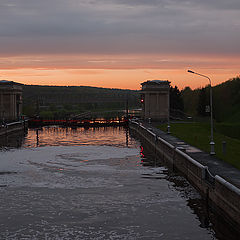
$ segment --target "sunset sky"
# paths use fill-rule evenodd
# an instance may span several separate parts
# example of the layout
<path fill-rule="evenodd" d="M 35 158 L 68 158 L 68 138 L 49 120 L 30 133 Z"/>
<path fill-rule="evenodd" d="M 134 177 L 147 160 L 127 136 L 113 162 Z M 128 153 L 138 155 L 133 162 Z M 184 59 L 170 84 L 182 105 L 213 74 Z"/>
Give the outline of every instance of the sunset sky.
<path fill-rule="evenodd" d="M 187 86 L 195 88 L 207 85 L 207 79 L 187 73 L 187 68 L 206 75 L 211 78 L 214 85 L 239 75 L 240 65 L 240 0 L 234 0 L 79 0 L 0 0 L 0 79 L 10 80 L 26 84 L 91 86 L 117 88 L 140 89 L 140 83 L 147 80 L 155 79 L 168 80 L 181 89 Z"/>

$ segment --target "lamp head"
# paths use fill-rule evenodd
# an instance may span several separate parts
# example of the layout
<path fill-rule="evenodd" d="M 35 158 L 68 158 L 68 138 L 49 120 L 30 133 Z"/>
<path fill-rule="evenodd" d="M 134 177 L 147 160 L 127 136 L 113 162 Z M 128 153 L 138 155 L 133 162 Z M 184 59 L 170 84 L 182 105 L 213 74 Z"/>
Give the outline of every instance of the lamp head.
<path fill-rule="evenodd" d="M 189 73 L 196 73 L 191 70 L 188 70 Z"/>

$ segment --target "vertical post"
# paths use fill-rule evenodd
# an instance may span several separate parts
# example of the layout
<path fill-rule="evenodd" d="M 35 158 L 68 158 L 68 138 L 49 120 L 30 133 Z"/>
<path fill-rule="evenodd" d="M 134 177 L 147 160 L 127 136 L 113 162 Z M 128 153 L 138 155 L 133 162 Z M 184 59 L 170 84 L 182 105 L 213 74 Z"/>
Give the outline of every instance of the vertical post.
<path fill-rule="evenodd" d="M 126 119 L 128 122 L 129 118 L 128 120 L 129 115 L 128 117 L 129 114 L 128 103 L 128 94 L 127 92 L 126 101 Z"/>
<path fill-rule="evenodd" d="M 222 141 L 222 150 L 224 157 L 226 154 L 226 141 Z"/>
<path fill-rule="evenodd" d="M 215 155 L 215 151 L 214 149 L 215 145 L 213 137 L 213 107 L 212 92 L 211 79 L 209 77 L 202 74 L 200 74 L 190 70 L 188 70 L 188 72 L 194 74 L 204 77 L 208 79 L 210 84 L 210 106 L 211 110 L 210 108 L 211 120 L 210 119 L 211 127 L 211 133 L 210 148 L 210 155 Z"/>
<path fill-rule="evenodd" d="M 170 131 L 170 87 L 168 90 L 168 121 L 167 125 L 168 123 L 167 128 L 167 134 L 168 134 L 172 133 Z"/>
<path fill-rule="evenodd" d="M 129 128 L 125 128 L 126 138 L 126 147 L 128 147 L 129 139 Z"/>
<path fill-rule="evenodd" d="M 37 127 L 36 132 L 36 147 L 40 146 L 39 145 L 39 129 Z"/>
<path fill-rule="evenodd" d="M 36 103 L 36 114 L 38 117 L 40 112 L 39 109 L 39 96 L 37 96 Z"/>
<path fill-rule="evenodd" d="M 215 155 L 214 145 L 215 145 L 213 137 L 213 110 L 212 95 L 212 89 L 211 82 L 210 78 L 208 78 L 210 82 L 210 104 L 211 112 L 210 110 L 211 114 L 211 135 L 210 150 L 210 155 Z"/>

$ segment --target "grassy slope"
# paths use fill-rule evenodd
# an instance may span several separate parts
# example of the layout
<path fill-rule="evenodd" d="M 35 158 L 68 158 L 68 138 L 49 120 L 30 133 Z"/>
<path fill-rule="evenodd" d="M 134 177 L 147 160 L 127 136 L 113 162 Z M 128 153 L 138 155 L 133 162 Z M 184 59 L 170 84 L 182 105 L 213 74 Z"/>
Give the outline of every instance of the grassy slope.
<path fill-rule="evenodd" d="M 210 143 L 210 124 L 206 123 L 175 123 L 171 125 L 171 131 L 173 135 L 183 140 L 189 144 L 195 146 L 204 151 L 209 152 L 210 148 L 209 141 Z M 217 157 L 227 162 L 240 169 L 240 140 L 238 139 L 228 137 L 218 132 L 214 132 L 215 149 Z M 226 141 L 227 145 L 226 150 L 226 155 L 223 154 L 222 149 L 222 141 Z M 160 125 L 159 128 L 165 131 L 166 129 L 166 125 Z"/>

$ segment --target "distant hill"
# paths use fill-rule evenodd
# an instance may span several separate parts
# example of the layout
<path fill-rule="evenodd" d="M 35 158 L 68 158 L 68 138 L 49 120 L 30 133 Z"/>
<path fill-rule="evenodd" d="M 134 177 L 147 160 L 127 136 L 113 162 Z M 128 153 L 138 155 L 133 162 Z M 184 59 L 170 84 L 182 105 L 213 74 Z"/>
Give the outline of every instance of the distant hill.
<path fill-rule="evenodd" d="M 23 85 L 23 111 L 25 115 L 31 116 L 35 114 L 46 114 L 50 112 L 61 113 L 60 115 L 62 116 L 74 113 L 78 113 L 86 111 L 95 111 L 101 109 L 109 110 L 118 109 L 125 109 L 127 98 L 129 108 L 134 108 L 139 107 L 140 103 L 139 99 L 140 95 L 139 91 L 93 87 L 81 86 L 72 86 L 68 87 L 64 86 L 50 86 L 28 85 Z"/>

